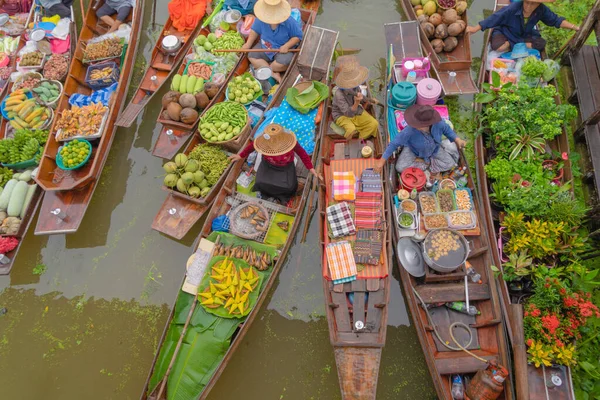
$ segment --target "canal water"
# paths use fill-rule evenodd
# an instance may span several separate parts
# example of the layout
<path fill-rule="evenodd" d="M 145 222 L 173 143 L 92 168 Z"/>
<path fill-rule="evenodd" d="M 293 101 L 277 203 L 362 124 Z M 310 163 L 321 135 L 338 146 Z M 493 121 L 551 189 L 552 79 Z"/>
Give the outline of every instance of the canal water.
<path fill-rule="evenodd" d="M 0 386 L 3 399 L 99 399 L 138 399 L 143 387 L 168 315 L 180 287 L 186 261 L 200 229 L 199 223 L 180 243 L 151 230 L 151 222 L 166 195 L 161 189 L 163 160 L 151 156 L 151 149 L 160 131 L 155 121 L 161 105 L 159 95 L 130 129 L 119 129 L 100 182 L 79 232 L 73 235 L 37 236 L 30 230 L 10 276 L 0 277 L 0 308 L 7 308 L 7 313 L 0 316 Z M 296 240 L 268 301 L 211 394 L 209 399 L 340 399 L 335 362 L 329 340 L 320 275 L 317 220 L 313 218 L 305 244 Z M 386 348 L 383 352 L 378 387 L 378 399 L 435 399 L 435 394 L 416 334 L 394 270 Z M 393 0 L 322 0 L 322 9 L 317 18 L 317 25 L 339 31 L 342 46 L 363 49 L 358 58 L 371 69 L 371 80 L 379 77 L 386 53 L 382 24 L 402 20 L 400 4 Z M 158 0 L 156 26 L 152 26 L 152 7 L 147 3 L 136 68 L 137 73 L 143 70 L 167 13 L 167 0 Z M 479 20 L 493 9 L 493 0 L 476 0 L 469 10 L 471 21 Z M 472 42 L 474 58 L 480 56 L 483 37 L 480 33 Z M 459 104 L 467 110 L 472 98 L 461 98 Z"/>

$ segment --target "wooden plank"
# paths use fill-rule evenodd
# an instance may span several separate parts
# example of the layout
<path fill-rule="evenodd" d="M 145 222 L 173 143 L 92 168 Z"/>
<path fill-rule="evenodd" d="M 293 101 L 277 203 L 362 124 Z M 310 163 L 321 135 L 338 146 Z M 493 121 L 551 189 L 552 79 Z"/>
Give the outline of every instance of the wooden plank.
<path fill-rule="evenodd" d="M 585 131 L 585 135 L 588 148 L 588 152 L 590 156 L 593 168 L 593 175 L 595 180 L 596 190 L 600 194 L 600 124 L 595 125 L 590 125 L 586 126 Z"/>
<path fill-rule="evenodd" d="M 583 120 L 594 111 L 593 101 L 593 96 L 588 85 L 587 70 L 585 64 L 585 60 L 583 50 L 571 56 L 571 61 L 573 74 L 578 93 L 578 99 L 580 112 Z"/>
<path fill-rule="evenodd" d="M 189 138 L 194 134 L 195 130 L 190 130 L 170 129 L 174 132 L 172 136 L 166 135 L 166 131 L 171 128 L 163 127 L 153 148 L 152 153 L 154 156 L 171 160 L 181 150 L 188 141 Z"/>
<path fill-rule="evenodd" d="M 335 316 L 337 331 L 342 332 L 351 332 L 352 330 L 349 313 L 346 294 L 344 293 L 330 292 L 331 294 L 333 304 L 337 305 L 337 307 L 333 309 L 334 316 Z"/>
<path fill-rule="evenodd" d="M 366 282 L 366 290 L 369 292 L 374 292 L 379 290 L 380 286 L 380 280 L 378 279 L 367 279 Z"/>
<path fill-rule="evenodd" d="M 407 21 L 405 22 L 397 22 L 384 24 L 384 30 L 387 46 L 392 45 L 393 54 L 396 59 L 396 62 L 400 63 L 404 57 L 422 57 L 422 50 L 419 37 L 419 27 L 417 21 Z"/>
<path fill-rule="evenodd" d="M 353 307 L 353 330 L 357 332 L 355 323 L 358 321 L 365 323 L 365 292 L 354 292 Z"/>
<path fill-rule="evenodd" d="M 334 146 L 334 159 L 338 160 L 340 159 L 344 159 L 345 157 L 345 150 L 346 144 L 344 143 L 335 143 Z"/>
<path fill-rule="evenodd" d="M 600 16 L 600 2 L 596 2 L 592 9 L 588 14 L 586 18 L 580 26 L 580 30 L 576 32 L 573 40 L 569 43 L 564 52 L 563 57 L 561 61 L 563 63 L 568 64 L 569 55 L 576 52 L 583 46 L 587 39 L 591 34 L 594 29 L 598 30 L 598 25 L 599 25 L 597 21 Z"/>
<path fill-rule="evenodd" d="M 40 235 L 71 233 L 76 232 L 82 221 L 96 186 L 96 182 L 94 182 L 81 189 L 66 191 L 49 191 L 45 193 L 40 210 L 40 216 L 36 225 L 35 234 Z M 60 209 L 66 213 L 66 217 L 62 220 L 57 216 L 51 214 L 52 210 Z"/>
<path fill-rule="evenodd" d="M 343 293 L 344 291 L 344 285 L 342 284 L 335 284 L 337 285 L 333 285 L 333 291 L 337 293 Z"/>
<path fill-rule="evenodd" d="M 382 314 L 384 311 L 382 308 L 376 307 L 376 305 L 385 303 L 385 293 L 382 285 L 382 289 L 374 292 L 369 292 L 367 307 L 366 322 L 367 327 L 373 332 L 379 332 L 381 328 L 381 322 Z"/>
<path fill-rule="evenodd" d="M 442 306 L 429 310 L 432 320 L 432 324 L 434 324 L 439 334 L 444 342 L 456 348 L 456 345 L 450 336 L 449 330 L 451 325 L 456 322 L 461 322 L 468 326 L 475 323 L 476 319 L 474 316 L 466 315 Z M 454 327 L 453 332 L 454 336 L 459 343 L 464 346 L 469 342 L 470 334 L 463 327 Z M 470 328 L 472 335 L 472 339 L 470 344 L 467 348 L 470 350 L 479 349 L 480 347 L 476 328 Z M 443 352 L 456 351 L 447 348 L 439 340 L 435 334 L 433 337 L 436 345 L 437 351 Z"/>
<path fill-rule="evenodd" d="M 481 369 L 485 369 L 487 364 L 469 355 L 464 355 L 451 358 L 435 359 L 435 366 L 440 375 L 459 374 L 465 374 L 474 373 Z M 487 360 L 497 359 L 497 356 L 483 356 L 481 357 Z"/>
<path fill-rule="evenodd" d="M 374 347 L 382 347 L 386 344 L 379 341 L 379 333 L 359 332 L 339 332 L 337 335 L 339 341 L 333 344 L 339 346 Z"/>
<path fill-rule="evenodd" d="M 341 394 L 343 399 L 349 399 L 374 400 L 376 397 L 378 376 L 380 367 L 380 363 L 382 348 L 365 348 L 341 347 L 334 350 L 335 357 L 337 368 Z"/>
<path fill-rule="evenodd" d="M 302 47 L 298 58 L 297 65 L 301 74 L 307 79 L 314 80 L 320 80 L 328 74 L 335 47 L 337 43 L 338 33 L 330 30 L 314 26 L 310 26 L 307 31 L 304 37 Z"/>
<path fill-rule="evenodd" d="M 152 224 L 153 229 L 179 240 L 183 238 L 209 208 L 208 206 L 198 204 L 170 194 L 168 194 L 159 211 L 155 217 Z M 170 210 L 175 210 L 175 214 L 171 214 Z"/>
<path fill-rule="evenodd" d="M 366 291 L 366 280 L 362 279 L 357 279 L 351 282 L 351 291 L 355 292 L 358 291 L 362 291 L 362 292 Z"/>
<path fill-rule="evenodd" d="M 423 300 L 427 303 L 449 302 L 460 301 L 465 301 L 465 288 L 464 283 L 449 283 L 445 284 L 441 283 L 439 284 L 434 284 L 420 285 L 415 288 Z M 469 283 L 469 297 L 470 301 L 490 300 L 489 286 L 486 284 L 481 284 Z"/>

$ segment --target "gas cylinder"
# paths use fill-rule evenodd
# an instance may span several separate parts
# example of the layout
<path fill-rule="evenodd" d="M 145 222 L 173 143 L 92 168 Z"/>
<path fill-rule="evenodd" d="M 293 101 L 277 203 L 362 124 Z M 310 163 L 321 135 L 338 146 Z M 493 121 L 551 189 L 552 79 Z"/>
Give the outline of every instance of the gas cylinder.
<path fill-rule="evenodd" d="M 490 361 L 486 369 L 477 371 L 476 375 L 471 380 L 466 389 L 465 396 L 465 400 L 495 400 L 501 395 L 504 389 L 503 382 L 508 376 L 508 371 L 502 366 L 495 361 Z"/>

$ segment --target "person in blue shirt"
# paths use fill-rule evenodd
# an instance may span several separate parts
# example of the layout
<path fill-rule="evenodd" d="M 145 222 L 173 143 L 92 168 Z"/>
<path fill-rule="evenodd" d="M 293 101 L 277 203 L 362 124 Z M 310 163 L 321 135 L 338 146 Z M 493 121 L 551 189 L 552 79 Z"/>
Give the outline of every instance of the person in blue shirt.
<path fill-rule="evenodd" d="M 271 67 L 272 75 L 276 81 L 281 82 L 282 73 L 286 71 L 293 58 L 293 54 L 288 51 L 297 46 L 303 38 L 303 34 L 301 24 L 291 16 L 291 7 L 287 0 L 258 0 L 254 8 L 254 12 L 256 17 L 247 40 L 243 47 L 245 49 L 279 49 L 279 52 L 257 52 L 248 54 L 249 59 L 254 68 Z M 255 45 L 256 39 L 260 39 Z"/>
<path fill-rule="evenodd" d="M 459 158 L 458 148 L 464 148 L 466 141 L 458 137 L 449 125 L 443 120 L 438 112 L 432 106 L 414 105 L 406 109 L 404 116 L 407 126 L 390 142 L 381 158 L 376 164 L 375 171 L 380 172 L 389 157 L 400 148 L 403 148 L 396 163 L 396 169 L 400 174 L 405 168 L 413 167 L 428 170 L 433 174 L 437 174 L 450 170 L 456 166 Z M 449 141 L 444 141 L 442 136 L 446 137 Z"/>
<path fill-rule="evenodd" d="M 550 10 L 547 6 L 541 3 L 550 3 L 556 0 L 525 0 L 516 2 L 502 8 L 473 27 L 471 26 L 467 27 L 466 32 L 471 33 L 494 28 L 490 41 L 492 50 L 500 52 L 506 52 L 511 50 L 513 45 L 517 43 L 526 43 L 527 47 L 542 51 L 544 50 L 546 42 L 535 27 L 540 21 L 548 26 L 573 30 L 578 31 L 579 27 L 567 21 Z"/>

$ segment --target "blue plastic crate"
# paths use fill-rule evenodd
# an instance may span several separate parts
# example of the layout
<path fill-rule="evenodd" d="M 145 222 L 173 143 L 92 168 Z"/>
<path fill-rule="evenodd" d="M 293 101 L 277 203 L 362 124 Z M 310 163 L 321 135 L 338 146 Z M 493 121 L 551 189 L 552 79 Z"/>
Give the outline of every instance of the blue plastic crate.
<path fill-rule="evenodd" d="M 91 89 L 96 90 L 106 87 L 110 86 L 115 83 L 119 81 L 119 68 L 117 64 L 113 61 L 105 62 L 88 66 L 85 81 Z M 90 77 L 91 73 L 96 70 L 102 69 L 110 66 L 113 70 L 111 74 L 105 78 L 93 80 Z"/>

